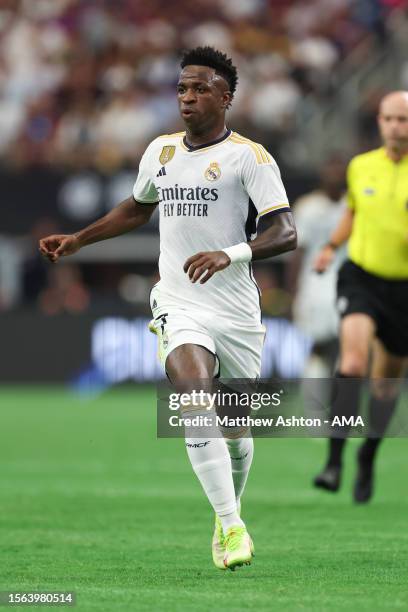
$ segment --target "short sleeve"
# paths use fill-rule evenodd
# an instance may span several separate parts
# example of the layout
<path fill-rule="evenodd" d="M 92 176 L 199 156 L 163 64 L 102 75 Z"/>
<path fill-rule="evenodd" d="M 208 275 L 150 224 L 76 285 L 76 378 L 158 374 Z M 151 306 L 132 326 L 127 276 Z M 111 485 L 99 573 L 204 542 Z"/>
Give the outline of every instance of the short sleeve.
<path fill-rule="evenodd" d="M 352 160 L 349 164 L 347 168 L 347 195 L 346 199 L 347 207 L 352 210 L 355 210 L 356 203 L 354 191 L 354 165 Z"/>
<path fill-rule="evenodd" d="M 245 189 L 258 212 L 258 216 L 262 216 L 269 213 L 281 212 L 286 210 L 290 210 L 289 204 L 285 189 L 281 179 L 280 171 L 276 163 L 266 150 L 260 145 L 253 144 L 247 147 L 241 163 L 241 179 Z"/>
<path fill-rule="evenodd" d="M 137 178 L 133 188 L 133 196 L 136 201 L 145 204 L 157 204 L 159 200 L 159 195 L 154 183 L 150 170 L 148 161 L 149 157 L 149 149 L 147 149 L 141 159 Z"/>

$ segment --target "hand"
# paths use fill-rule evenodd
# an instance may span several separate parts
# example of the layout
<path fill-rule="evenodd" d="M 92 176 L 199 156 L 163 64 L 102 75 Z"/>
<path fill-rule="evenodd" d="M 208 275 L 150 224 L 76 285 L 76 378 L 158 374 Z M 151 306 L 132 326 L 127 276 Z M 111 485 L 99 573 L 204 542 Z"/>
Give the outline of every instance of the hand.
<path fill-rule="evenodd" d="M 335 256 L 335 250 L 329 245 L 324 246 L 316 257 L 313 267 L 314 271 L 318 273 L 324 273 L 331 264 Z"/>
<path fill-rule="evenodd" d="M 188 273 L 190 280 L 194 283 L 201 278 L 200 284 L 206 283 L 214 274 L 214 273 L 222 270 L 226 268 L 230 265 L 231 261 L 227 254 L 223 251 L 215 251 L 211 252 L 201 252 L 194 255 L 187 259 L 183 268 L 185 273 Z"/>
<path fill-rule="evenodd" d="M 74 235 L 51 235 L 44 238 L 39 241 L 39 249 L 42 255 L 47 258 L 50 262 L 55 263 L 59 260 L 60 257 L 65 256 L 72 255 L 80 249 L 80 244 L 78 238 Z"/>

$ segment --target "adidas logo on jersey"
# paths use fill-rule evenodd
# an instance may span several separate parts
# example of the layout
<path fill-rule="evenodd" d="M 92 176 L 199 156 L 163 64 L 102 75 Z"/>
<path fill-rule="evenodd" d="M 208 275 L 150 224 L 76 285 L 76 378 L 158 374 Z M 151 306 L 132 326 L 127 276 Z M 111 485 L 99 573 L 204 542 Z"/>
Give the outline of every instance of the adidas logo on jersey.
<path fill-rule="evenodd" d="M 165 176 L 166 174 L 166 170 L 164 166 L 163 166 L 157 174 L 156 177 Z"/>

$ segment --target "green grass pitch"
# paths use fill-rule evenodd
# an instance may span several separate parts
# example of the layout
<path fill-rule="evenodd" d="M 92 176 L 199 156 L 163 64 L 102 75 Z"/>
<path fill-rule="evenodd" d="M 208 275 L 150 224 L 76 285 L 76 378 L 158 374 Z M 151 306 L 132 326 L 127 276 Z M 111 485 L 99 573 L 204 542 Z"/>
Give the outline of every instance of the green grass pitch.
<path fill-rule="evenodd" d="M 340 494 L 333 496 L 312 489 L 310 479 L 322 465 L 325 446 L 324 440 L 296 439 L 256 440 L 254 463 L 243 504 L 243 516 L 254 538 L 257 553 L 252 565 L 231 573 L 214 569 L 211 559 L 212 512 L 189 465 L 182 440 L 156 440 L 155 427 L 155 389 L 135 386 L 113 390 L 96 399 L 84 401 L 62 388 L 3 388 L 0 392 L 1 427 L 0 432 L 1 465 L 0 486 L 0 590 L 29 591 L 77 591 L 77 610 L 125 611 L 142 610 L 174 611 L 243 610 L 408 610 L 408 517 L 406 463 L 408 440 L 387 440 L 381 450 L 375 499 L 368 507 L 355 507 L 351 501 L 351 489 L 355 468 L 356 439 L 350 442 L 346 457 L 347 469 Z"/>

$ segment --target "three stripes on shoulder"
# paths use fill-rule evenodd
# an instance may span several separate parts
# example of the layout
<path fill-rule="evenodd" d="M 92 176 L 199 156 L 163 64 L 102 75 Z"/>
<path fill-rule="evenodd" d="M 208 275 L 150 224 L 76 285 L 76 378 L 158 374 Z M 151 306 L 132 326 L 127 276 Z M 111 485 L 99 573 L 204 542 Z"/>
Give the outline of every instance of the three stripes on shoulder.
<path fill-rule="evenodd" d="M 234 131 L 230 137 L 231 142 L 238 144 L 245 144 L 249 145 L 255 154 L 258 164 L 268 164 L 272 163 L 272 158 L 270 155 L 262 145 L 254 142 L 240 135 L 235 132 Z"/>

